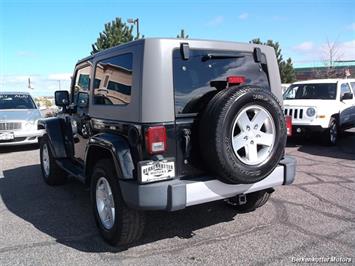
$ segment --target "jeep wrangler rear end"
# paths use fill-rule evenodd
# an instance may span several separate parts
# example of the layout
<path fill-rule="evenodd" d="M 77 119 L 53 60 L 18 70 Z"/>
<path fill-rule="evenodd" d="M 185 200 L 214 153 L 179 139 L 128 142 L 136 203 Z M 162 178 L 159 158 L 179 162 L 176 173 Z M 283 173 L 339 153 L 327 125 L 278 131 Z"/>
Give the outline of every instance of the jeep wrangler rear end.
<path fill-rule="evenodd" d="M 282 99 L 279 72 L 274 50 L 266 46 L 228 42 L 169 39 L 143 39 L 109 49 L 79 61 L 75 69 L 70 92 L 60 91 L 55 92 L 56 104 L 64 109 L 58 117 L 42 120 L 38 127 L 47 130 L 41 141 L 40 150 L 42 171 L 45 182 L 51 185 L 63 184 L 68 175 L 73 176 L 90 186 L 92 205 L 96 223 L 104 239 L 114 245 L 131 243 L 141 236 L 144 226 L 144 210 L 162 210 L 173 211 L 197 204 L 224 199 L 227 203 L 241 211 L 252 210 L 266 203 L 275 186 L 292 184 L 295 174 L 295 160 L 284 156 L 286 129 L 283 112 L 280 103 Z"/>

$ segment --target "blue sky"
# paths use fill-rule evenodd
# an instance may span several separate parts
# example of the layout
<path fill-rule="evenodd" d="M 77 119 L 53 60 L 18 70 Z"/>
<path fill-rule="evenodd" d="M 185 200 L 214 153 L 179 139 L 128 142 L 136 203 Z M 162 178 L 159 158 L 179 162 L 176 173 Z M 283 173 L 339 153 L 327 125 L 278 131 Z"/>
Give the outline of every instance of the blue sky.
<path fill-rule="evenodd" d="M 27 90 L 27 78 L 31 77 L 34 95 L 51 95 L 59 86 L 59 81 L 62 88 L 68 88 L 71 73 L 77 60 L 90 54 L 91 47 L 106 23 L 118 16 L 125 20 L 129 18 L 140 18 L 140 32 L 147 37 L 175 37 L 183 28 L 191 38 L 227 40 L 245 42 L 258 37 L 264 40 L 271 39 L 280 42 L 284 57 L 291 57 L 295 65 L 314 64 L 324 59 L 327 39 L 331 42 L 336 42 L 339 52 L 339 60 L 355 59 L 355 5 L 352 0 L 294 1 L 287 0 L 211 1 L 185 1 L 132 1 L 66 0 L 60 1 L 28 0 L 0 0 L 0 90 Z"/>

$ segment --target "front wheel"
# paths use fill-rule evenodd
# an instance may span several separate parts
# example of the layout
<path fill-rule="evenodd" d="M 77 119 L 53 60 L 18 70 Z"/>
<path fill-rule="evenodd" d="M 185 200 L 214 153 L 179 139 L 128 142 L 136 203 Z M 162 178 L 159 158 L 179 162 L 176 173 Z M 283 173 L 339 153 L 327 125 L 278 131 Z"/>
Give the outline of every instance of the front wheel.
<path fill-rule="evenodd" d="M 338 126 L 337 121 L 335 118 L 331 118 L 329 125 L 330 123 L 330 125 L 328 129 L 323 133 L 323 143 L 326 145 L 336 145 L 338 138 Z"/>
<path fill-rule="evenodd" d="M 143 234 L 145 217 L 143 213 L 136 210 L 131 209 L 127 207 L 122 197 L 119 186 L 117 175 L 111 160 L 103 159 L 96 164 L 94 168 L 91 180 L 91 198 L 95 221 L 100 232 L 105 241 L 112 245 L 126 245 L 138 240 Z"/>
<path fill-rule="evenodd" d="M 47 184 L 51 186 L 60 185 L 65 183 L 67 178 L 67 174 L 58 166 L 53 156 L 49 146 L 49 141 L 47 136 L 46 135 L 40 139 L 40 156 L 42 175 L 44 180 Z"/>

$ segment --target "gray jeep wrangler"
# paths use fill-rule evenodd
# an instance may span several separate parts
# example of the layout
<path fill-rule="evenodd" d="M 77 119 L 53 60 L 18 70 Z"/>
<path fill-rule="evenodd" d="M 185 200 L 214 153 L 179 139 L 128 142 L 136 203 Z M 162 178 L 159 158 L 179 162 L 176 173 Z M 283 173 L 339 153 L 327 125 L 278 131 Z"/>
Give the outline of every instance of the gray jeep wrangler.
<path fill-rule="evenodd" d="M 106 241 L 114 245 L 128 244 L 140 238 L 144 228 L 144 210 L 157 210 L 176 211 L 190 206 L 218 200 L 225 200 L 227 204 L 240 211 L 250 211 L 265 204 L 275 186 L 292 184 L 295 174 L 295 160 L 284 155 L 286 139 L 286 126 L 281 104 L 282 98 L 279 71 L 274 51 L 271 47 L 252 44 L 214 41 L 170 39 L 141 39 L 103 51 L 79 61 L 75 68 L 70 91 L 56 91 L 55 96 L 56 105 L 63 108 L 58 117 L 41 120 L 38 125 L 39 129 L 45 129 L 46 133 L 40 140 L 40 158 L 44 181 L 50 185 L 63 184 L 68 176 L 73 176 L 89 186 L 94 217 L 101 234 Z"/>

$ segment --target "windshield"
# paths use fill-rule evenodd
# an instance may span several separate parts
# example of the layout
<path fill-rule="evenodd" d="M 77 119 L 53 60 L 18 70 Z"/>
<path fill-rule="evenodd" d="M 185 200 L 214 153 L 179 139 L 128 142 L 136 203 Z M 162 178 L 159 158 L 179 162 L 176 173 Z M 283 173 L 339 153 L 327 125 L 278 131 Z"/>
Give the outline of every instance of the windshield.
<path fill-rule="evenodd" d="M 30 95 L 24 94 L 0 94 L 0 109 L 36 109 L 36 107 Z"/>
<path fill-rule="evenodd" d="M 332 99 L 336 99 L 337 84 L 335 83 L 322 83 L 318 84 L 295 84 L 290 86 L 284 94 L 284 100 L 295 99 L 322 99 L 327 100 Z"/>

